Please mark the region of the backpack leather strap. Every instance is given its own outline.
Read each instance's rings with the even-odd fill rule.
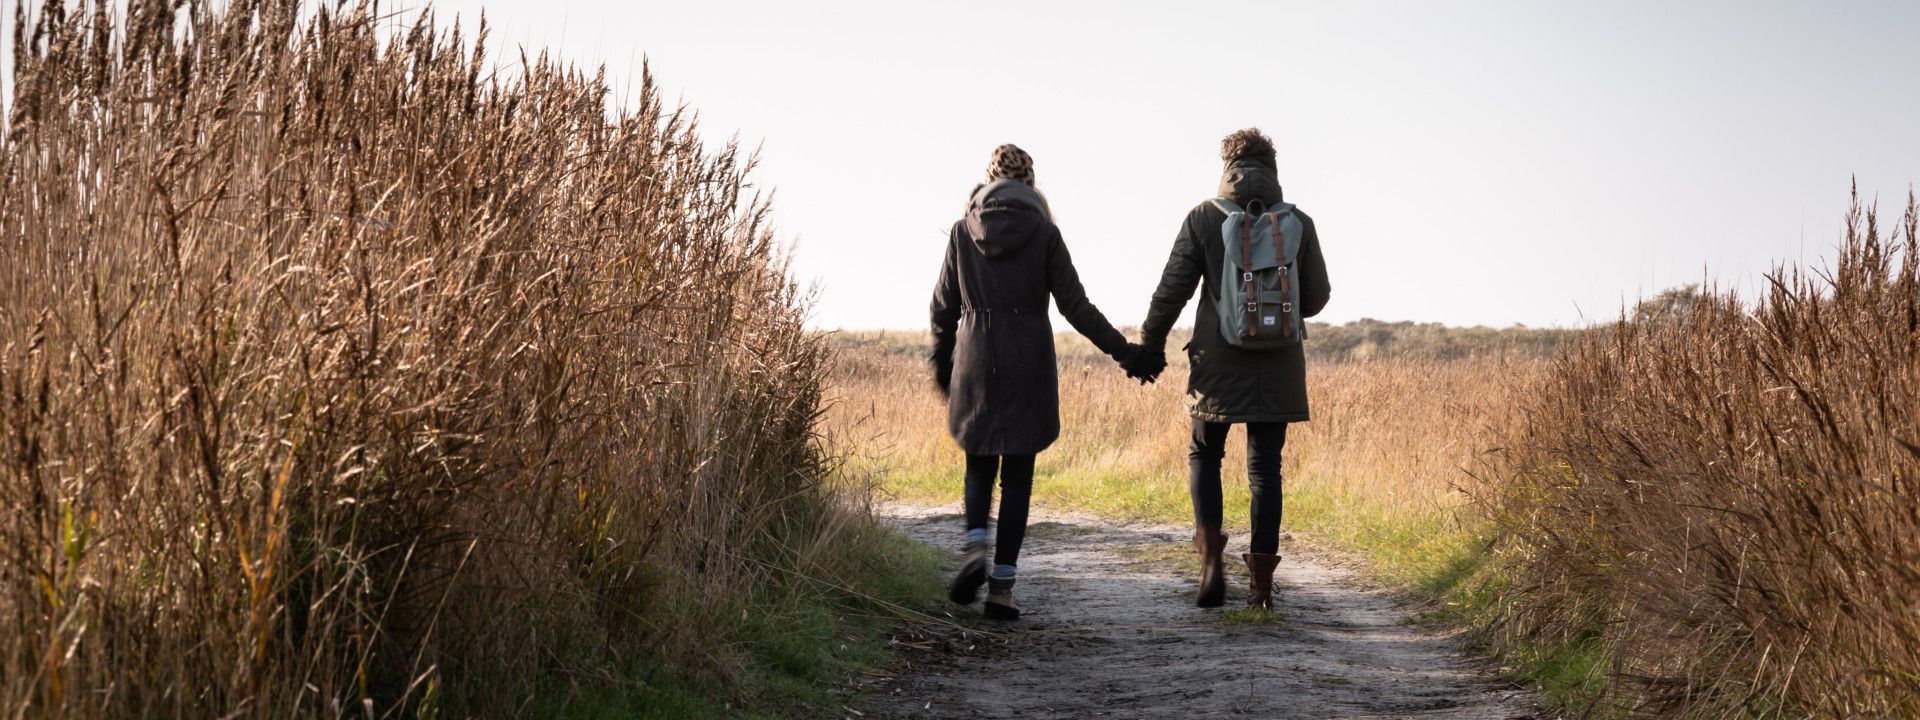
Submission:
[[[1279,270],[1279,288],[1283,296],[1281,307],[1282,337],[1292,337],[1293,291],[1291,287],[1291,269],[1284,261],[1284,240],[1280,228],[1281,220],[1278,213],[1268,215],[1274,246],[1275,263]]]
[[[1245,334],[1248,338],[1257,336],[1258,320],[1258,287],[1253,278],[1251,250],[1251,227],[1254,221],[1254,216],[1246,215],[1242,217],[1240,228],[1242,251],[1242,280],[1247,298],[1247,303],[1244,311],[1245,317]]]

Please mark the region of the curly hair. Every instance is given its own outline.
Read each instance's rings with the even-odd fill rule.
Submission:
[[[1271,139],[1256,128],[1249,127],[1232,133],[1223,138],[1221,146],[1221,160],[1230,163],[1238,158],[1249,157],[1263,161],[1270,166],[1276,165],[1276,151]]]

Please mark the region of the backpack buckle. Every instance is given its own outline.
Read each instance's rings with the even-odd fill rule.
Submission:
[[[1246,308],[1247,312],[1258,313],[1259,304],[1257,301],[1248,301]]]
[[[1281,304],[1281,311],[1284,313],[1291,313],[1293,310],[1293,304],[1290,300]]]
[[[1250,271],[1243,272],[1242,282],[1250,284],[1250,283],[1254,282],[1254,273]]]

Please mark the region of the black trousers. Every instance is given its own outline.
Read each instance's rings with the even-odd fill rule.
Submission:
[[[1251,495],[1251,518],[1252,524],[1251,553],[1276,554],[1282,510],[1281,456],[1286,436],[1287,423],[1246,423],[1248,448],[1248,472]],[[1192,423],[1192,432],[1189,457],[1190,489],[1197,527],[1218,528],[1222,526],[1223,506],[1221,479],[1221,467],[1227,436],[1232,424],[1208,422],[1196,419]]]
[[[996,565],[1015,565],[1026,530],[1035,462],[1035,455],[1014,455],[1002,456],[969,454],[966,461],[965,484],[965,516],[968,530],[988,528],[995,476],[999,477],[1002,493],[994,553]]]

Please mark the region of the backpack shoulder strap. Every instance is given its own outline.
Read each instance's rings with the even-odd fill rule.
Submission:
[[[1220,197],[1215,197],[1210,202],[1216,207],[1229,215],[1245,212],[1241,207],[1229,199]]]

